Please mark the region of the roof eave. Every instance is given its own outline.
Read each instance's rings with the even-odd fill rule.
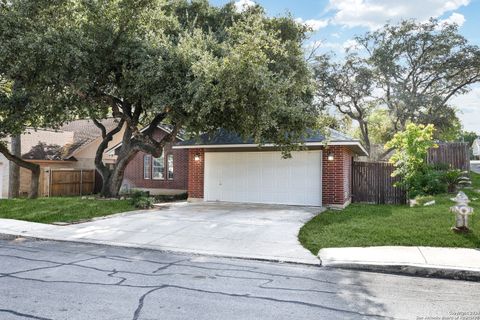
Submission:
[[[265,144],[261,145],[257,144],[246,144],[214,144],[182,145],[177,145],[173,146],[173,149],[194,149],[198,148],[207,149],[239,148],[266,147],[275,147],[275,144]],[[327,142],[326,146],[351,146],[356,148],[357,154],[364,156],[368,156],[368,153],[361,143],[360,141],[353,140],[351,141],[331,141]],[[316,146],[325,146],[325,142],[304,142],[303,146],[311,147]]]

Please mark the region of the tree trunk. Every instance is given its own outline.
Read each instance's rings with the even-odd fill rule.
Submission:
[[[0,152],[9,160],[11,164],[15,164],[28,170],[32,172],[31,187],[29,198],[33,199],[38,197],[39,178],[40,172],[40,166],[37,164],[25,161],[20,157],[15,156],[10,152],[6,146],[0,143]]]
[[[103,183],[102,187],[101,196],[107,198],[118,197],[122,184],[125,171],[126,168],[135,155],[139,152],[133,149],[128,144],[127,146],[123,146],[118,157],[115,165],[112,170],[108,169],[108,174],[105,169],[101,174],[103,179]]]
[[[10,162],[9,177],[9,198],[18,198],[20,193],[20,168],[15,162]],[[21,157],[21,135],[11,136],[11,154],[19,158]]]
[[[35,165],[37,166],[31,170],[31,184],[30,188],[29,199],[34,199],[38,198],[39,183],[40,177],[40,171],[41,173],[40,167],[39,165]]]
[[[368,123],[362,120],[358,120],[359,125],[362,136],[363,141],[366,149],[369,154],[371,150],[371,143],[369,138],[369,134]]]

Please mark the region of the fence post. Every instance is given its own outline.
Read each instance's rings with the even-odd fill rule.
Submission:
[[[80,169],[80,196],[82,196],[83,192],[83,169]]]

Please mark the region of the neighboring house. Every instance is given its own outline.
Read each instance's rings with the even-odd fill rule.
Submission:
[[[172,145],[183,140],[178,135],[173,143],[167,143],[160,158],[154,158],[150,155],[143,152],[139,152],[128,165],[125,171],[122,186],[122,191],[126,191],[134,189],[149,191],[151,195],[166,194],[179,194],[187,192],[188,178],[188,150],[176,150],[172,149]],[[158,141],[170,132],[168,126],[161,125],[155,131],[153,137]],[[115,153],[122,144],[118,144],[108,151],[109,155]]]
[[[44,184],[45,175],[51,169],[76,169],[91,170],[95,169],[94,158],[98,147],[102,140],[100,128],[99,130],[91,120],[76,120],[65,125],[58,130],[46,129],[30,129],[21,137],[22,145],[21,153],[23,159],[40,165],[41,169],[39,192],[40,196],[44,196],[48,195]],[[0,154],[0,198],[8,198],[8,190],[9,162]],[[20,194],[25,195],[29,193],[31,178],[31,174],[29,170],[20,168]],[[108,131],[116,127],[116,119],[110,118],[101,121]],[[115,155],[104,154],[104,161],[108,164],[114,164],[116,159]],[[117,145],[121,138],[123,133],[123,129],[119,134],[115,135],[109,146]]]
[[[478,138],[473,142],[472,147],[473,156],[478,159],[480,159],[480,138]]]
[[[357,155],[366,157],[367,153],[359,141],[333,130],[327,142],[323,135],[316,133],[303,141],[307,150],[292,152],[291,159],[283,159],[280,151],[270,144],[265,144],[260,148],[251,141],[244,142],[235,134],[220,130],[215,135],[203,135],[198,139],[181,142],[174,146],[174,150],[189,150],[188,187],[189,198],[205,201],[216,201],[256,203],[321,206],[344,208],[351,202],[351,169],[353,157]]]

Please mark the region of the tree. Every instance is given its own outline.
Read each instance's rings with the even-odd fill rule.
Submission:
[[[376,133],[372,139],[372,126],[377,127],[375,116],[384,115],[386,110],[389,119],[381,124],[382,129],[391,137],[394,133],[405,130],[408,123],[435,124],[435,139],[450,140],[459,133],[461,126],[454,107],[449,104],[452,98],[469,91],[471,85],[480,81],[480,49],[476,46],[469,44],[467,40],[458,33],[458,26],[445,24],[435,20],[423,23],[407,20],[395,25],[389,25],[356,38],[357,45],[346,50],[344,58],[340,59],[323,55],[317,58],[315,73],[318,86],[317,94],[327,104],[334,106],[342,114],[348,116],[358,124],[362,139],[368,151],[371,142],[376,140]],[[384,128],[385,124],[389,124],[392,128]]]
[[[307,29],[289,17],[268,18],[260,7],[253,7],[241,13],[237,13],[232,3],[220,8],[211,6],[207,0],[185,1],[142,0],[104,1],[19,1],[13,1],[0,20],[9,21],[0,25],[8,31],[0,33],[0,52],[6,53],[0,59],[0,64],[8,62],[4,72],[13,78],[19,74],[28,80],[28,89],[39,93],[40,99],[49,105],[76,106],[76,114],[89,116],[102,131],[103,140],[97,151],[95,163],[103,178],[102,196],[117,196],[122,183],[124,171],[131,159],[140,151],[159,157],[166,143],[173,140],[181,130],[193,135],[222,128],[236,132],[244,138],[252,136],[259,143],[273,142],[286,153],[298,146],[298,142],[316,122],[316,110],[312,103],[312,86],[311,75],[301,47]],[[102,156],[111,139],[125,127],[116,163],[113,170],[103,164]],[[160,123],[170,124],[171,132],[158,142],[152,135]],[[118,119],[118,126],[108,133],[99,120],[109,115]]]
[[[10,174],[9,197],[19,197],[20,177],[20,166],[31,171],[31,188],[29,194],[29,198],[36,198],[38,193],[40,169],[39,165],[25,161],[21,157],[21,135],[29,125],[33,125],[34,121],[30,121],[34,116],[30,113],[31,109],[26,108],[26,97],[24,92],[20,89],[18,85],[7,80],[4,76],[0,76],[1,83],[0,94],[0,151],[11,163]],[[5,141],[7,137],[11,137],[11,151],[9,150]]]
[[[405,131],[396,133],[392,139],[384,147],[396,150],[389,161],[396,167],[391,176],[398,176],[402,179],[396,185],[406,189],[410,197],[415,196],[418,191],[414,189],[415,185],[415,180],[422,175],[426,164],[425,160],[428,154],[428,150],[432,148],[438,147],[433,140],[433,135],[435,130],[434,126],[430,124],[426,126],[422,125],[408,124]]]
[[[329,56],[325,55],[317,57],[314,72],[317,85],[317,92],[324,107],[330,105],[335,106],[340,113],[347,116],[358,123],[359,128],[364,145],[369,153],[371,146],[368,118],[377,105],[373,96],[373,91],[375,87],[374,75],[370,67],[365,60],[360,58],[356,55],[350,54],[345,59],[344,63],[341,64],[333,62]]]
[[[434,19],[427,22],[419,23],[409,20],[404,21],[397,25],[387,25],[383,28],[355,38],[367,56],[370,64],[375,72],[378,85],[383,90],[382,101],[387,107],[392,117],[395,132],[404,130],[408,123],[434,124],[438,133],[451,129],[452,120],[455,115],[455,109],[449,105],[449,101],[457,95],[467,93],[471,85],[480,81],[480,50],[478,46],[472,45],[458,32],[458,26],[454,24],[447,24]]]

